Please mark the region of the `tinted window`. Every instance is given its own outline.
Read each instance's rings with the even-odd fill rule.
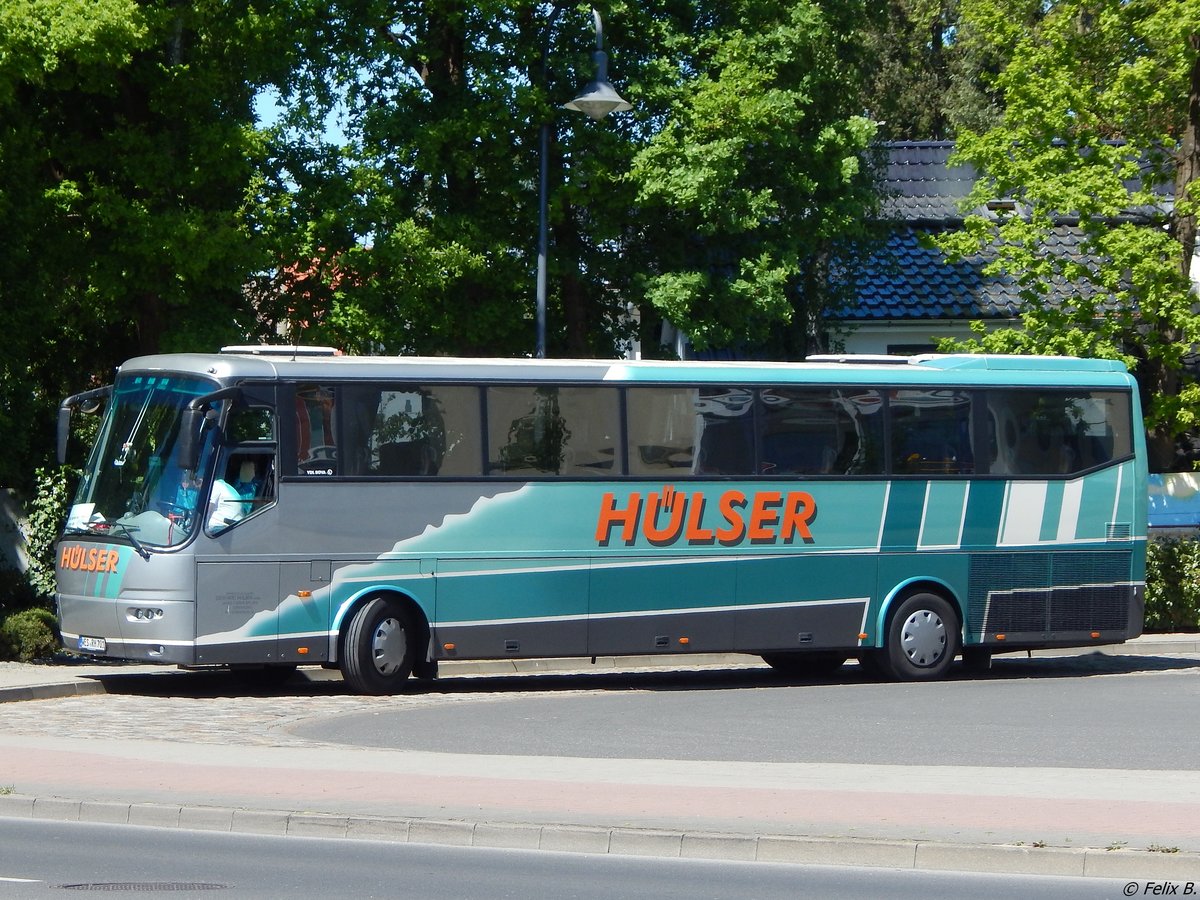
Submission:
[[[337,444],[335,427],[336,389],[330,386],[302,385],[297,387],[295,398],[297,469],[301,474],[318,475],[337,475]]]
[[[992,474],[1013,475],[1057,475],[1077,473],[1132,454],[1132,436],[1129,395],[1120,392],[1050,391],[988,391],[984,428],[986,433],[986,471]]]
[[[749,389],[733,387],[631,388],[627,393],[628,446],[630,462],[630,474],[669,477],[688,475],[747,476],[755,473],[753,435],[755,393]]]
[[[975,469],[971,435],[971,393],[954,390],[905,389],[894,389],[889,396],[889,416],[892,440],[892,470],[893,474],[952,475],[973,473]]]
[[[406,477],[480,475],[482,462],[479,388],[465,386],[393,384],[367,387],[346,387],[342,388],[341,409],[343,420],[343,475]]]
[[[619,393],[615,388],[601,387],[517,386],[495,386],[487,388],[488,468],[489,474],[526,476],[555,475],[574,477],[609,477],[621,474],[619,456]]]
[[[882,472],[883,455],[882,401],[878,391],[870,390],[769,388],[760,391],[761,407],[759,449],[759,472],[765,476],[786,475],[814,475],[877,474]]]

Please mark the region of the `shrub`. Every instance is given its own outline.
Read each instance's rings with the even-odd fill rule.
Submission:
[[[14,659],[25,662],[52,655],[60,646],[56,620],[54,614],[47,609],[36,607],[11,614],[0,623],[0,657]]]
[[[1169,632],[1194,630],[1200,627],[1200,540],[1173,538],[1152,538],[1147,544],[1146,611],[1145,627],[1147,631]]]
[[[65,522],[74,472],[66,466],[50,469],[36,469],[37,492],[29,508],[28,523],[25,536],[29,563],[26,579],[33,590],[49,605],[55,592],[55,544],[61,534]]]

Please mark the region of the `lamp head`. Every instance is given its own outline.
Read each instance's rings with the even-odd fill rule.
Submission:
[[[600,49],[593,53],[597,71],[596,79],[587,84],[579,96],[562,106],[568,109],[583,112],[593,119],[599,121],[612,112],[626,111],[632,108],[631,104],[620,96],[607,78],[607,55]]]

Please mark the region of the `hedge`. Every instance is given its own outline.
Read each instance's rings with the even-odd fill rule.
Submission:
[[[1148,542],[1145,631],[1150,632],[1172,632],[1197,630],[1200,626],[1200,541],[1189,538],[1153,538]]]

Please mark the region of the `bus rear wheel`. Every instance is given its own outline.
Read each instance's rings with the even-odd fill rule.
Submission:
[[[921,591],[904,599],[896,609],[890,620],[885,647],[875,659],[884,675],[896,681],[936,680],[944,676],[958,652],[961,626],[955,609],[947,600],[936,594]]]
[[[409,614],[395,601],[382,597],[375,597],[356,611],[347,630],[340,667],[344,681],[358,694],[383,695],[398,692],[412,672],[415,654],[415,631]]]

